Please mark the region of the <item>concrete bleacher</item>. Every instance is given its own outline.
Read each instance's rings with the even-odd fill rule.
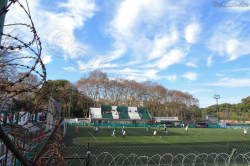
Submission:
[[[130,119],[130,116],[128,114],[128,107],[119,106],[118,105],[117,110],[119,114],[119,118],[122,119]]]
[[[101,110],[102,118],[105,119],[113,119],[112,112],[112,107],[110,106],[101,106]]]
[[[128,114],[131,120],[132,119],[141,119],[138,113],[137,108],[138,107],[128,107]]]
[[[93,119],[101,119],[102,117],[101,108],[90,108],[90,112],[92,120]]]
[[[113,119],[119,119],[119,115],[117,110],[117,106],[112,106],[111,110],[112,108],[112,113]]]
[[[145,108],[143,107],[134,107],[116,106],[101,106],[101,108],[90,108],[90,112],[92,120],[93,119],[116,119],[139,120],[144,119],[144,114]],[[147,109],[146,110],[146,119],[152,119],[152,118]]]

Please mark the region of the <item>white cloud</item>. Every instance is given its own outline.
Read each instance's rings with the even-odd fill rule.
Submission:
[[[175,30],[171,30],[170,35],[165,35],[167,34],[161,35],[159,35],[155,36],[154,42],[154,46],[151,53],[149,54],[149,58],[152,59],[157,58],[163,56],[166,52],[167,49],[175,44],[178,38],[178,32],[174,29]]]
[[[213,55],[210,55],[207,60],[207,66],[210,67],[211,67],[213,62],[212,59]]]
[[[249,87],[250,85],[250,79],[248,78],[244,78],[238,79],[230,78],[232,79],[226,78],[228,79],[217,81],[219,82],[209,83],[202,83],[202,85],[213,86],[217,86],[228,87],[232,88],[243,87]]]
[[[184,14],[183,9],[185,5],[186,8],[187,3],[181,3],[182,6],[175,4],[162,0],[156,0],[152,1],[148,0],[139,0],[135,1],[131,0],[125,0],[123,1],[117,1],[116,9],[113,13],[113,18],[108,25],[110,26],[106,30],[114,39],[114,50],[124,49],[125,51],[120,57],[125,55],[126,52],[128,56],[131,56],[127,58],[133,61],[127,63],[122,66],[125,66],[143,64],[148,62],[154,59],[163,57],[173,46],[178,45],[178,48],[182,48],[185,47],[185,44],[177,43],[179,36],[179,32],[184,30],[183,29],[179,30],[176,25],[183,22],[179,20]]]
[[[156,70],[147,70],[145,73],[146,76],[151,79],[159,79],[159,78],[156,74],[159,72]]]
[[[231,61],[236,59],[243,55],[250,54],[250,46],[249,48],[250,42],[244,43],[237,41],[239,40],[232,39],[230,40],[228,40],[226,44],[226,52],[228,53],[229,59],[228,61]]]
[[[186,53],[183,53],[181,50],[175,49],[173,50],[172,50],[167,54],[166,54],[160,59],[156,62],[156,63],[158,67],[158,68],[162,69],[166,69],[167,67],[176,63],[180,63],[186,55]]]
[[[197,80],[197,73],[193,72],[188,72],[184,74],[183,73],[182,77],[186,78],[191,81]]]
[[[154,80],[167,79],[168,81],[173,82],[177,79],[177,76],[175,74],[171,76],[165,76],[167,75],[161,76],[160,76],[156,74],[160,71],[158,70],[142,70],[127,68],[126,68],[119,70],[115,70],[116,76],[116,77],[129,79],[130,80],[141,80],[139,81]],[[104,69],[105,72],[110,73],[114,73],[114,70],[107,69],[107,70]]]
[[[75,71],[77,70],[73,67],[63,67],[63,69],[69,71],[69,72],[71,71]]]
[[[186,63],[187,66],[191,66],[192,67],[197,68],[196,64],[190,62]]]
[[[59,12],[52,11],[48,11],[45,7],[41,5],[41,1],[29,1],[29,5],[31,12],[32,18],[39,36],[41,37],[41,41],[43,45],[43,53],[49,54],[52,56],[60,56],[60,58],[64,58],[65,60],[68,58],[76,58],[75,52],[76,48],[80,48],[85,50],[88,49],[88,45],[77,41],[74,35],[74,31],[78,28],[82,28],[87,20],[93,17],[94,13],[97,9],[95,5],[94,0],[68,0],[64,3],[56,3],[56,8],[64,9]],[[8,23],[18,22],[30,24],[30,22],[26,14],[20,7],[19,5],[12,5],[11,9],[8,13],[9,19]],[[28,30],[24,27],[18,28],[17,33],[21,33],[24,36],[23,40],[27,42],[32,38],[32,33]],[[22,1],[25,8],[27,7],[24,1]],[[79,56],[82,54],[78,54]]]
[[[216,76],[224,76],[224,74],[216,73]]]
[[[51,56],[45,55],[47,56],[43,56],[42,59],[43,63],[46,64],[52,62],[52,60]]]
[[[227,70],[227,72],[231,72],[234,71],[232,72],[245,71],[250,71],[250,68],[238,68],[240,69]]]
[[[174,81],[178,78],[177,77],[175,74],[171,76],[167,76],[165,77],[169,80],[168,81],[172,82],[176,82]]]
[[[135,80],[139,82],[142,82],[147,80],[147,78],[145,77],[132,76],[128,76],[123,78],[130,80]]]
[[[224,77],[226,78],[221,78],[220,81],[225,81],[230,79],[230,77]]]
[[[189,93],[194,94],[192,93],[203,92],[211,92],[213,90],[211,89],[196,89],[194,90],[187,90]]]
[[[236,17],[229,20],[228,19],[225,21],[221,21],[218,25],[214,25],[213,34],[209,40],[207,45],[210,50],[218,52],[220,56],[224,56],[227,55],[228,57],[227,61],[232,61],[244,55],[250,54],[250,49],[249,44],[250,46],[250,41],[248,37],[242,33],[242,32],[246,30],[244,26],[241,21],[236,21],[237,17]]]
[[[185,37],[187,42],[192,44],[196,43],[196,42],[198,38],[198,36],[201,31],[201,27],[199,23],[195,23],[195,22],[190,24],[186,27],[185,32]]]

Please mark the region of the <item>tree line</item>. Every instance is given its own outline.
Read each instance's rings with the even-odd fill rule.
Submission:
[[[187,92],[183,92],[176,90],[171,90],[155,82],[147,81],[141,83],[134,80],[122,79],[124,78],[109,79],[107,73],[98,70],[94,70],[89,73],[87,77],[86,74],[73,84],[67,80],[48,80],[47,82],[49,87],[46,101],[51,96],[59,102],[62,106],[62,117],[69,117],[70,93],[71,95],[71,104],[70,108],[71,110],[70,117],[82,117],[87,118],[89,115],[89,107],[99,107],[102,105],[136,107],[145,107],[145,96],[146,98],[146,106],[153,117],[177,117],[181,120],[201,121],[201,115],[217,115],[216,105],[213,105],[206,108],[199,108],[199,100]],[[250,120],[249,112],[250,110],[250,96],[243,99],[241,103],[235,104],[224,103],[218,105],[219,115],[219,120],[236,120],[241,121]],[[38,83],[39,79],[34,75],[31,74],[23,83],[16,85],[21,87],[26,86],[32,86]],[[24,93],[18,96],[21,103],[29,102],[29,99],[36,93],[27,92],[29,93]],[[19,73],[17,78],[22,76],[26,73]],[[17,106],[12,107],[18,109],[18,103],[16,100],[15,102]],[[41,94],[45,93],[45,88]]]
[[[95,70],[90,72],[88,76],[85,75],[78,80],[75,85],[78,89],[82,91],[84,95],[90,97],[94,102],[94,106],[99,107],[102,105],[106,105],[136,107],[144,107],[145,98],[146,96],[146,105],[149,111],[152,116],[164,116],[162,117],[170,116],[174,116],[178,117],[182,120],[188,119],[195,120],[202,115],[199,108],[199,100],[187,92],[183,92],[176,90],[170,90],[163,86],[155,82],[147,81],[140,83],[134,80],[130,80],[122,78],[111,79],[107,77],[107,73],[103,72],[100,70]]]
[[[48,80],[47,82],[49,87],[45,102],[49,100],[49,96],[51,96],[59,102],[62,106],[62,117],[69,117],[69,104],[71,110],[70,117],[82,117],[87,118],[89,115],[89,107],[99,107],[102,105],[118,106],[137,107],[145,107],[145,96],[146,98],[146,106],[153,117],[168,117],[175,116],[182,120],[199,120],[201,116],[201,112],[199,108],[199,100],[187,92],[183,92],[176,90],[170,90],[163,86],[155,82],[147,81],[139,83],[134,80],[130,80],[121,78],[112,79],[108,78],[107,73],[97,70],[89,72],[88,76],[84,76],[74,83],[71,83],[67,80]],[[31,74],[23,83],[17,86],[26,86],[26,87],[34,85],[39,81],[36,76]],[[31,97],[36,94],[34,90],[34,93],[25,93],[18,96],[21,103],[28,102]],[[45,89],[43,89],[41,95],[45,94]],[[18,104],[12,107],[18,109]],[[20,77],[26,73],[19,73]],[[70,94],[71,96],[71,105],[70,102]]]

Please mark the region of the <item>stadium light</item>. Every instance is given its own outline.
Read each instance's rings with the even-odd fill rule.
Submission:
[[[218,99],[220,99],[220,95],[214,95],[213,98],[216,99],[217,105],[217,123],[219,129],[219,124],[218,111]]]
[[[146,96],[149,94],[148,91],[144,90],[143,93],[145,96],[145,104],[144,117],[144,127],[146,127]]]

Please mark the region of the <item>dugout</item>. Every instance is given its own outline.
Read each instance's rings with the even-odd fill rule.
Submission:
[[[182,124],[184,123],[181,121],[163,121],[165,120],[162,121],[159,123],[162,127],[165,123],[166,127],[181,127],[181,123]]]
[[[123,119],[91,119],[91,123],[100,124],[132,124],[136,126],[137,125],[141,125],[143,124],[144,126],[144,120],[139,120]],[[146,124],[151,124],[151,120],[146,120]]]
[[[166,124],[167,127],[180,127],[180,126],[183,122],[178,119],[178,117],[153,117],[153,120],[156,125],[159,125],[157,124],[161,125]]]

